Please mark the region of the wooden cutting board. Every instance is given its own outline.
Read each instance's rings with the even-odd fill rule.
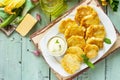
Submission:
[[[101,9],[102,9],[101,5],[99,4],[98,0],[84,0],[77,5],[68,11],[63,15],[58,18],[46,26],[44,28],[37,31],[30,36],[30,40],[31,39],[33,43],[36,47],[38,50],[38,44],[42,37],[47,33],[49,29],[51,29],[52,26],[66,16],[74,10],[77,6],[82,5],[92,5],[96,6]],[[115,27],[116,32],[117,36],[117,39],[115,43],[107,53],[106,52],[104,56],[103,54],[103,57],[96,62],[96,63],[102,60],[109,55],[113,53],[113,51],[114,51],[119,48],[120,48],[120,34],[116,29]],[[75,77],[82,73],[83,72],[89,68],[87,68],[83,70],[74,75],[68,77],[64,77],[59,74],[52,69],[52,70],[55,74],[58,79],[61,80],[71,80]]]

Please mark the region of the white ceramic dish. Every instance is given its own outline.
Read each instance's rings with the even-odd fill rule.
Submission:
[[[40,47],[43,54],[43,56],[50,67],[53,69],[62,76],[65,77],[67,77],[71,75],[72,74],[68,74],[61,66],[58,60],[60,59],[60,57],[56,57],[56,58],[50,55],[49,51],[47,49],[47,43],[50,38],[58,34],[59,33],[58,31],[58,27],[61,21],[68,18],[74,19],[75,13],[76,15],[76,9],[78,8],[74,9],[71,13],[55,24],[53,26],[43,37],[39,43],[39,47]],[[97,12],[102,24],[105,26],[106,34],[107,34],[106,37],[110,39],[112,43],[110,44],[108,44],[104,43],[104,45],[103,49],[102,49],[98,52],[98,56],[94,59],[90,61],[93,63],[94,63],[102,57],[112,46],[115,42],[117,38],[115,30],[113,25],[107,15],[100,9],[94,6],[92,6]],[[87,65],[83,63],[81,66],[80,70],[79,70],[75,73],[79,72],[84,69],[87,68]]]
[[[67,43],[64,37],[65,36],[57,35],[55,36],[54,36],[51,38],[49,40],[47,44],[47,49],[51,55],[56,57],[63,56],[65,53],[67,49]]]

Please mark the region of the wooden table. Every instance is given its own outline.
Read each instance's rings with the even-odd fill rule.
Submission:
[[[41,14],[41,21],[37,23],[37,24],[26,37],[23,37],[19,35],[19,34],[15,32],[9,37],[8,37],[4,34],[1,31],[0,34],[0,80],[57,80],[57,79],[48,66],[44,60],[42,56],[35,56],[32,52],[32,51],[36,50],[34,46],[29,37],[32,33],[43,27],[49,23],[53,20],[50,16],[46,16],[42,11],[38,5],[35,9],[30,12],[35,18],[37,12]],[[118,49],[111,55],[106,58],[100,62],[96,64],[96,68],[92,70],[92,69],[87,70],[87,71],[80,75],[76,78],[73,80],[119,80],[120,78],[120,50]],[[108,6],[106,9],[106,11],[109,17],[119,31],[120,31],[120,4],[117,12],[113,12]],[[79,0],[67,0],[70,2],[67,2],[68,6],[68,10],[80,2]]]

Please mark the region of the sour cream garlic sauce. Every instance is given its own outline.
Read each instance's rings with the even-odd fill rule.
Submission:
[[[67,48],[67,44],[65,39],[59,36],[55,36],[53,37],[49,40],[47,45],[48,49],[48,51],[49,51],[51,55],[56,56],[62,56],[65,52]]]

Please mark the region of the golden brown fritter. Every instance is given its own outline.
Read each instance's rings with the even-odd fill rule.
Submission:
[[[62,58],[61,63],[61,64],[65,71],[71,74],[75,73],[76,71],[80,69],[80,65],[81,65],[79,61],[77,56],[74,54],[67,54]]]
[[[92,7],[88,6],[80,6],[77,10],[77,12],[75,16],[75,21],[79,23],[79,25],[83,17],[93,14],[97,13],[96,12]]]
[[[99,50],[98,46],[97,46],[93,44],[87,44],[84,49],[84,51],[86,54],[86,56],[90,59],[91,59],[95,58],[98,54],[98,50]]]
[[[65,31],[67,27],[71,26],[75,24],[77,24],[77,23],[69,18],[66,20],[64,20],[60,23],[59,28],[59,32],[64,34]]]
[[[80,23],[80,25],[85,27],[86,28],[87,28],[91,25],[99,25],[100,24],[100,20],[97,14],[98,13],[94,14],[83,17]]]
[[[91,25],[91,26],[87,28],[86,34],[85,38],[87,39],[92,37],[104,39],[106,35],[106,32],[103,25]]]
[[[66,52],[66,54],[74,54],[78,56],[79,57],[79,61],[82,62],[83,60],[83,59],[81,55],[85,54],[81,48],[77,46],[71,46],[73,47],[69,47]]]
[[[87,38],[86,44],[94,44],[98,46],[99,48],[103,48],[103,39],[99,38],[92,37],[88,39]]]
[[[73,36],[75,35],[72,36],[69,38],[67,40],[68,47],[74,46],[78,46],[83,49],[85,46],[85,39],[81,36]]]
[[[76,35],[84,37],[85,33],[85,28],[81,26],[78,26],[77,24],[75,25],[70,26],[65,30],[65,34],[64,34],[66,39],[67,39],[72,36],[75,35]]]

